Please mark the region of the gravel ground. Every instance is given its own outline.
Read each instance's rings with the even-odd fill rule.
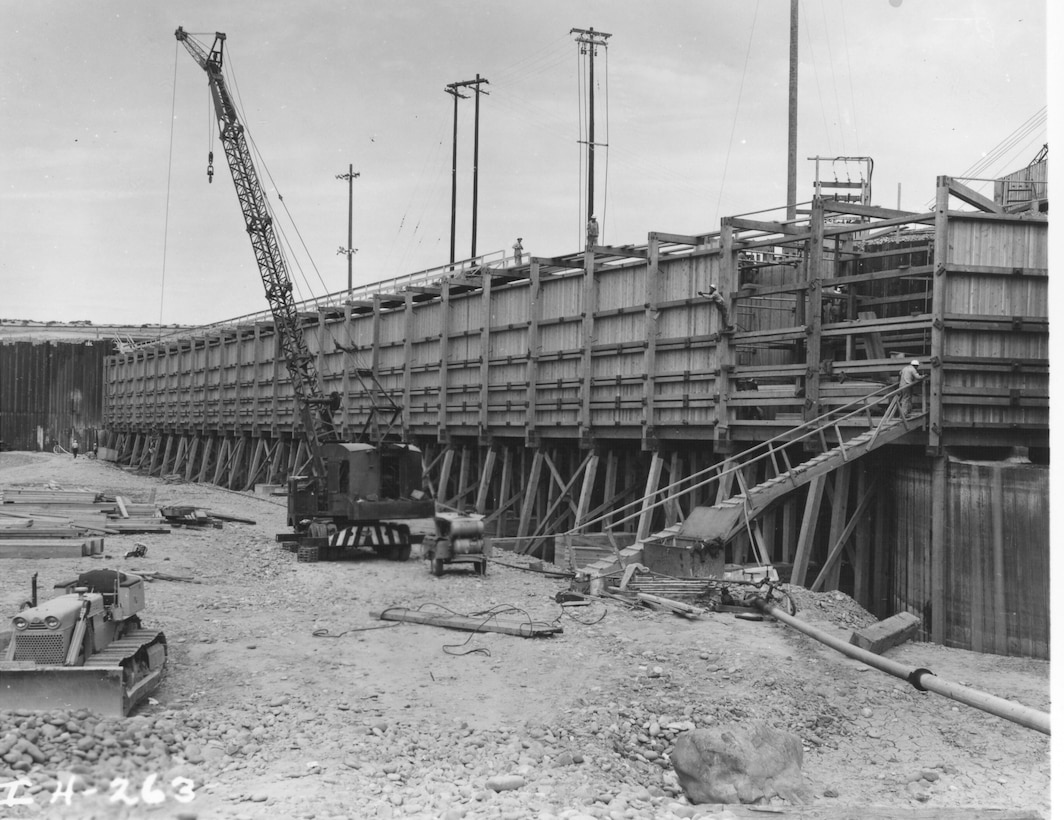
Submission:
[[[688,805],[667,759],[676,739],[685,730],[762,720],[798,735],[804,746],[803,772],[815,806],[1031,808],[1049,816],[1049,738],[884,676],[774,621],[754,622],[715,612],[696,619],[596,602],[570,615],[553,598],[567,583],[532,571],[528,560],[500,552],[484,578],[456,568],[435,579],[424,561],[390,562],[373,556],[337,563],[303,564],[273,541],[285,524],[280,500],[139,476],[104,463],[45,454],[2,453],[0,486],[92,488],[165,504],[193,505],[254,519],[257,524],[108,538],[105,559],[3,561],[0,567],[0,612],[14,614],[36,571],[43,589],[79,571],[99,566],[191,577],[198,583],[156,581],[148,585],[144,626],[164,629],[171,649],[167,677],[152,699],[126,720],[100,719],[86,712],[0,713],[0,817],[315,818],[535,818],[750,817],[749,808]],[[887,656],[1036,708],[1049,709],[1049,664],[912,643],[890,650]],[[393,605],[490,616],[494,612],[562,626],[555,636],[527,638],[379,621],[369,614]],[[792,589],[802,618],[842,636],[874,620],[846,595]],[[135,541],[148,547],[144,559],[121,558]]]

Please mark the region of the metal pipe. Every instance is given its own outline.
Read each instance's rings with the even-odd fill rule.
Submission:
[[[850,657],[910,683],[918,690],[933,692],[1047,735],[1051,735],[1049,714],[957,683],[941,679],[926,668],[913,668],[848,643],[788,614],[767,599],[755,598],[752,602],[759,610],[826,645]]]

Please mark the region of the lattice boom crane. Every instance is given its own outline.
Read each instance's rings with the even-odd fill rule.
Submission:
[[[206,73],[222,141],[299,408],[310,459],[310,475],[288,476],[288,521],[296,532],[279,535],[279,540],[296,542],[308,550],[324,550],[326,557],[341,557],[346,550],[367,545],[395,560],[406,560],[411,554],[410,526],[405,521],[434,516],[436,504],[426,489],[421,451],[408,443],[384,440],[341,443],[332,417],[339,407],[339,394],[326,397],[300,321],[288,269],[239,117],[223,76],[224,33],[217,33],[209,50],[179,27],[174,34]],[[392,426],[401,410],[393,404]]]
[[[276,235],[271,214],[246,141],[244,127],[240,122],[222,72],[225,33],[218,33],[209,52],[180,27],[174,33],[207,75],[222,142],[259,270],[297,400],[311,456],[311,469],[317,478],[325,475],[320,445],[338,440],[332,420],[333,403],[323,394],[314,358],[308,348],[298,314],[287,264]]]

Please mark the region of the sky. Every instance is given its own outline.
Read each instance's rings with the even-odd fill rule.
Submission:
[[[267,309],[262,286],[212,114],[205,74],[173,35],[180,25],[207,46],[223,31],[229,79],[285,242],[299,298],[345,290],[347,277],[348,183],[335,177],[353,167],[353,282],[357,287],[444,265],[450,260],[453,101],[444,86],[483,77],[479,129],[477,252],[497,259],[520,237],[526,254],[556,256],[580,250],[586,215],[587,68],[572,28],[611,34],[595,57],[595,208],[603,244],[645,244],[650,230],[689,234],[718,231],[720,217],[755,212],[777,219],[786,201],[789,4],[784,0],[395,0],[235,0],[204,2],[0,0],[0,318],[108,323],[205,324]],[[815,156],[871,156],[873,203],[926,211],[938,175],[993,177],[1023,167],[1047,141],[1046,0],[800,0],[798,200],[812,197]],[[456,258],[472,256],[474,98],[458,104]],[[855,165],[825,163],[824,173],[857,176]],[[209,184],[206,170],[213,149],[215,176]]]

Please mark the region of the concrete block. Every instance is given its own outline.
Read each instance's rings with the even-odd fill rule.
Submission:
[[[852,632],[849,643],[879,655],[887,649],[910,640],[917,632],[921,624],[921,619],[912,613],[902,612],[871,626]]]

